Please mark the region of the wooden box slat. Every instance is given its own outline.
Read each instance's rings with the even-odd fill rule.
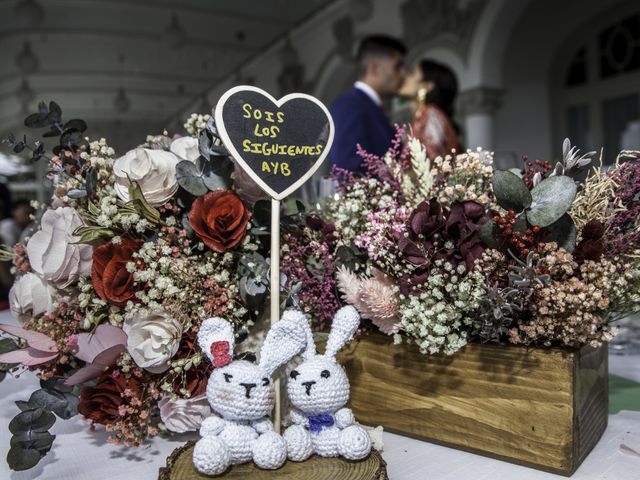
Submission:
[[[424,356],[412,345],[393,345],[388,336],[372,334],[352,342],[338,357],[348,370],[351,386],[351,406],[360,422],[372,425],[383,425],[386,430],[570,476],[597,442],[606,427],[608,406],[607,377],[607,347],[584,347],[579,350],[525,348],[512,346],[470,344],[452,356]]]

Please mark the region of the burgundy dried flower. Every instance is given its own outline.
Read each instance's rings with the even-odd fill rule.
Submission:
[[[476,260],[480,258],[485,248],[484,244],[481,240],[479,234],[480,228],[488,219],[483,207],[478,203],[471,201],[454,202],[451,207],[445,228],[447,239],[453,242],[454,246],[453,250],[447,252],[446,259],[455,265],[463,263],[468,272],[472,269]]]
[[[459,202],[454,202],[449,211],[441,205],[433,198],[428,202],[422,202],[412,213],[407,224],[408,236],[397,234],[396,239],[399,249],[408,261],[416,265],[425,265],[430,263],[431,258],[447,260],[455,266],[463,263],[468,271],[472,269],[476,260],[481,256],[485,247],[479,236],[479,229],[489,218],[481,205],[473,201]],[[415,272],[410,279],[404,280],[413,286],[426,278],[427,272],[421,270]],[[453,245],[448,248],[445,246],[448,241]]]
[[[585,225],[582,231],[582,239],[573,252],[574,259],[580,264],[587,260],[599,261],[602,256],[604,249],[604,241],[603,239],[605,231],[604,226],[599,220],[592,220]]]
[[[435,199],[431,199],[429,202],[425,201],[418,205],[411,214],[407,224],[408,237],[401,233],[395,233],[397,243],[399,249],[408,261],[416,265],[422,265],[428,262],[427,256],[435,250],[435,244],[440,238],[440,234],[444,229],[446,222],[445,215],[446,211]]]

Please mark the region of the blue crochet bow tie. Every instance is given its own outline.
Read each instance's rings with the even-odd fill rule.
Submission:
[[[333,426],[335,422],[333,416],[329,415],[313,415],[308,417],[309,423],[309,428],[311,432],[320,432],[323,428],[327,428]]]

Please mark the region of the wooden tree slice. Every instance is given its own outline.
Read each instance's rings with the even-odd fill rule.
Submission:
[[[385,462],[378,451],[374,450],[368,458],[360,461],[350,461],[340,458],[326,458],[314,456],[304,462],[292,462],[288,461],[278,470],[261,470],[252,463],[231,467],[225,474],[215,477],[208,476],[198,473],[192,462],[192,457],[195,441],[189,441],[185,445],[174,450],[167,460],[167,466],[160,468],[158,480],[209,480],[213,478],[228,479],[261,480],[339,480],[388,480]]]

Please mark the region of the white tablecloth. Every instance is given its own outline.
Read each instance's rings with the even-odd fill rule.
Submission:
[[[155,439],[148,445],[135,449],[114,446],[106,442],[107,435],[102,428],[89,432],[89,424],[77,416],[67,421],[57,420],[51,431],[56,437],[52,450],[34,469],[23,472],[10,472],[5,461],[11,435],[8,430],[8,423],[19,412],[13,401],[28,399],[32,391],[38,388],[37,378],[28,373],[18,378],[7,377],[0,385],[0,480],[155,480],[168,455],[193,436],[184,435],[167,439]],[[565,478],[531,469],[385,432],[383,456],[387,463],[390,480],[545,480]],[[576,480],[640,480],[640,457],[623,451],[622,444],[640,453],[640,412],[623,412],[609,417],[609,425],[602,439],[572,478]],[[609,364],[613,373],[640,381],[640,363],[638,357],[612,357]],[[9,323],[7,314],[0,314],[0,323]]]

